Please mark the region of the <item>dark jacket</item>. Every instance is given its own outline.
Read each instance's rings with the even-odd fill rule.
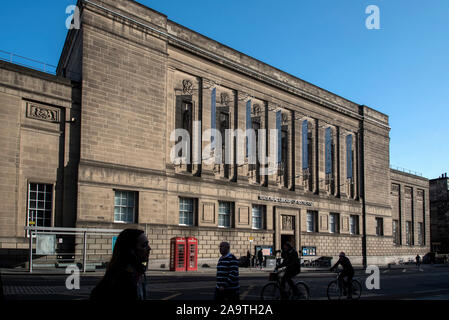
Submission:
[[[130,266],[129,267],[112,272],[107,272],[100,282],[98,284],[92,291],[90,296],[90,300],[125,300],[129,301],[136,300],[146,300],[146,281],[145,274],[141,275],[135,271],[135,269]],[[139,278],[143,281],[139,287]],[[141,295],[137,292],[140,290],[142,291]]]
[[[239,270],[238,261],[233,254],[229,254],[220,258],[217,265],[217,275],[216,279],[217,283],[217,288],[222,287],[226,290],[238,291],[240,287],[239,284]]]
[[[263,253],[261,249],[258,251],[258,252],[257,256],[259,261],[262,261],[263,259]]]
[[[279,268],[283,267],[287,267],[287,270],[300,270],[300,260],[297,251],[293,248],[291,248],[288,252],[284,253],[283,259],[284,258],[283,262],[278,266]]]
[[[341,265],[343,268],[343,272],[348,273],[354,273],[354,270],[352,265],[349,259],[345,256],[344,257],[340,257],[339,259],[331,269],[332,270],[336,268],[337,268],[338,265]]]

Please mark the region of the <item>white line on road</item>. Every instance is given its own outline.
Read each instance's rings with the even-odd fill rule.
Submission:
[[[160,299],[163,300],[169,300],[178,296],[182,294],[183,293],[178,293],[180,292],[173,294],[167,297]]]

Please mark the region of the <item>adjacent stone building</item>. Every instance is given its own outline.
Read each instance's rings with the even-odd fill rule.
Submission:
[[[449,252],[449,179],[446,172],[438,178],[430,180],[430,197],[431,241],[431,248],[433,252],[448,254]]]
[[[178,236],[196,237],[199,242],[199,262],[215,263],[218,256],[218,243],[223,240],[230,241],[233,253],[241,257],[256,246],[272,246],[275,251],[287,240],[301,250],[311,249],[318,256],[336,256],[342,250],[358,264],[391,262],[399,258],[410,258],[429,251],[430,239],[428,179],[389,169],[389,128],[388,116],[366,106],[359,105],[279,70],[175,23],[162,14],[133,1],[88,0],[79,2],[82,20],[81,28],[69,31],[55,76],[6,63],[0,63],[1,144],[0,233],[2,254],[10,256],[27,247],[25,225],[107,228],[122,228],[137,226],[145,230],[152,245],[152,263],[156,266],[169,261],[169,239]],[[266,146],[235,138],[228,139],[230,153],[227,164],[215,163],[220,150],[227,150],[224,141],[215,140],[211,149],[211,138],[204,132],[215,129],[225,134],[226,130],[253,129],[258,133],[254,139],[267,141]],[[187,147],[191,154],[178,161],[172,161],[172,151],[178,140],[172,133],[177,128],[183,128],[192,138]],[[276,170],[264,175],[265,163],[249,163],[252,145],[256,154],[268,154],[276,139]],[[277,136],[269,135],[269,129],[277,129]],[[193,158],[199,149],[202,161]]]

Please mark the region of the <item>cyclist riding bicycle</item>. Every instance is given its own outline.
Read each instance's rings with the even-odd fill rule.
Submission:
[[[282,263],[275,268],[275,272],[279,268],[286,267],[286,270],[281,280],[281,292],[282,298],[286,298],[287,294],[285,291],[285,283],[287,282],[289,286],[293,291],[293,295],[298,296],[299,294],[298,290],[295,284],[292,279],[294,277],[300,272],[300,260],[297,251],[293,247],[290,242],[286,242],[283,246],[284,255],[284,259]]]
[[[332,271],[340,265],[344,268],[343,269],[342,271],[339,275],[338,280],[340,288],[344,288],[344,294],[346,294],[345,289],[346,288],[348,288],[348,299],[352,299],[352,279],[354,275],[354,269],[349,259],[349,258],[346,257],[344,252],[340,252],[339,257],[339,259],[335,264],[330,270]],[[348,278],[347,282],[343,281],[346,276]]]

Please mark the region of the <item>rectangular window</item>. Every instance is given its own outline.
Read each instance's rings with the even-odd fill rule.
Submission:
[[[253,205],[252,210],[252,225],[253,229],[263,229],[264,219],[265,206],[259,205]]]
[[[52,211],[53,191],[53,187],[51,184],[47,184],[29,183],[28,188],[28,226],[51,227],[52,223]]]
[[[191,96],[185,95],[181,96],[176,96],[176,104],[175,125],[176,129],[183,129],[187,131],[189,137],[183,137],[179,136],[175,144],[182,142],[182,148],[179,149],[177,156],[182,164],[186,165],[187,172],[191,172],[192,168],[192,148],[193,144],[191,143],[192,139],[193,127],[193,103],[191,100]]]
[[[284,179],[284,186],[288,188],[288,135],[288,131],[287,126],[282,126],[281,148],[282,155],[281,158],[282,158],[281,165],[281,170],[280,175],[282,175]]]
[[[339,233],[340,231],[340,217],[339,213],[330,213],[330,221],[329,219],[330,231],[332,233]]]
[[[406,224],[406,244],[408,245],[412,245],[412,223],[411,221],[407,221]]]
[[[423,224],[422,222],[418,222],[418,226],[417,224],[418,230],[417,229],[418,233],[418,245],[422,246],[423,244],[424,246],[423,235]]]
[[[348,179],[352,179],[353,177],[353,152],[352,147],[353,141],[352,143],[353,137],[352,135],[348,135],[346,138],[346,142],[347,146],[346,145],[347,157],[347,177]]]
[[[194,199],[190,198],[179,198],[179,225],[188,226],[193,226],[194,224]]]
[[[325,171],[326,175],[328,175],[332,174],[332,160],[333,162],[332,155],[332,130],[329,126],[325,131]]]
[[[307,211],[307,232],[318,232],[318,212],[316,211]]]
[[[383,218],[376,218],[376,235],[378,236],[382,236],[384,235],[383,224]]]
[[[137,199],[137,192],[131,191],[115,190],[114,215],[114,221],[117,222],[130,223],[134,223],[138,221],[136,221],[137,211],[136,207]]]
[[[308,121],[306,120],[304,120],[302,124],[302,169],[304,170],[309,168],[309,164],[308,147],[309,140],[308,137]]]
[[[221,227],[226,228],[230,228],[231,226],[231,211],[232,209],[231,202],[219,202],[219,207],[218,226]]]
[[[400,240],[399,225],[399,221],[397,220],[393,220],[393,229],[392,227],[393,235],[393,240],[394,244],[400,244]]]
[[[358,235],[359,233],[359,216],[357,215],[351,215],[350,218],[350,234],[353,235]]]

